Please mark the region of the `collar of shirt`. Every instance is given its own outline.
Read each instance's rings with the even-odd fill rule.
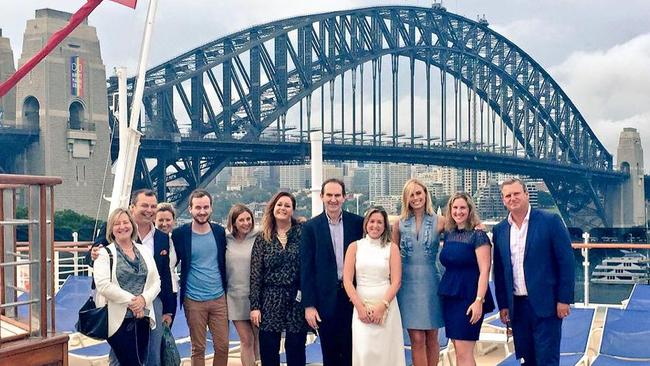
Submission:
[[[149,233],[148,234],[141,238],[139,238],[141,243],[146,246],[153,250],[154,246],[154,241],[155,225],[151,224]]]
[[[523,221],[521,226],[523,227],[525,225],[528,223],[531,211],[531,208],[530,203],[528,208],[527,213]],[[516,225],[512,217],[512,214],[510,213],[507,218],[508,221],[511,226],[515,226],[519,229],[522,228]]]
[[[334,219],[329,216],[327,212],[325,212],[328,222],[331,225],[338,225],[342,220],[342,210],[336,218],[334,218]]]

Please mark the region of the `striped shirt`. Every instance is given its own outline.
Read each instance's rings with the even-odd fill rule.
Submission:
[[[524,259],[529,220],[531,209],[530,204],[527,213],[522,223],[521,227],[518,227],[512,218],[511,214],[508,215],[508,221],[510,225],[510,241],[511,261],[513,268],[513,293],[517,296],[527,296],[528,294],[525,281],[524,264]]]

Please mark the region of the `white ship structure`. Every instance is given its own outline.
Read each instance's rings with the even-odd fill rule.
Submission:
[[[647,256],[637,252],[629,250],[621,250],[625,255],[621,257],[606,257],[600,264],[596,266],[592,274],[591,283],[612,284],[626,284],[647,283],[650,279],[650,261]]]

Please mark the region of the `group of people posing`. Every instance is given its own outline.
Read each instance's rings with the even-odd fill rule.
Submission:
[[[262,366],[279,365],[282,336],[288,366],[305,365],[305,343],[310,330],[318,336],[325,366],[405,366],[403,328],[409,331],[413,366],[436,366],[439,358],[438,330],[443,327],[454,345],[457,365],[475,365],[473,353],[484,315],[496,309],[488,283],[492,262],[496,296],[502,321],[512,327],[517,355],[527,365],[558,365],[561,322],[568,315],[573,298],[574,261],[568,233],[559,216],[530,207],[525,183],[515,177],[501,183],[502,199],[510,215],[493,229],[494,251],[470,196],[459,192],[450,197],[444,216],[435,215],[427,186],[413,178],[404,185],[400,218],[391,225],[383,208],[373,207],[362,217],[342,209],[346,194],[344,182],[332,178],[323,183],[320,194],[325,212],[307,221],[294,218],[296,200],[290,192],[278,192],[267,204],[258,230],[251,210],[239,203],[231,208],[225,228],[210,221],[213,203],[209,192],[196,189],[188,198],[192,222],[174,229],[175,212],[169,204],[158,204],[155,194],[148,190],[134,191],[130,210],[119,209],[110,214],[103,246],[91,249],[99,305],[109,304],[110,365],[159,365],[163,324],[170,327],[174,320],[178,294],[187,320],[192,348],[192,365],[203,365],[206,346],[214,347],[213,365],[226,366],[228,355],[228,320],[233,321],[241,341],[241,365],[252,366],[260,359]]]

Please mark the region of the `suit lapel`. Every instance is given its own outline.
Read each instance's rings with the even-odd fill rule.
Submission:
[[[213,228],[212,224],[210,224],[211,231],[213,235],[215,242],[215,244],[218,251],[220,244],[217,235],[217,231]]]
[[[343,226],[344,232],[344,236],[343,241],[344,239],[343,245],[344,243],[344,250],[343,252],[345,256],[345,254],[350,243],[351,243],[351,238],[350,240],[351,234],[350,230],[351,228],[351,224],[349,224],[348,220],[346,220],[347,216],[345,211],[343,211],[342,214]]]
[[[161,240],[157,240],[157,229],[154,228],[153,239],[153,250],[154,258],[162,252],[162,247],[161,249],[162,242]]]
[[[187,230],[185,232],[185,241],[184,241],[186,246],[185,250],[187,255],[186,259],[188,264],[191,262],[192,252],[192,223],[188,224]]]
[[[323,241],[327,247],[326,251],[330,254],[330,258],[336,263],[336,256],[334,251],[332,239],[329,226],[328,219],[324,211],[321,215],[320,221],[321,231],[323,236],[325,240]]]
[[[534,225],[537,218],[536,211],[531,208],[530,216],[529,217],[528,226],[525,245],[524,260],[525,260],[528,254],[530,248],[535,237],[535,230],[538,225]]]
[[[502,251],[504,259],[511,265],[507,266],[504,265],[504,268],[512,268],[511,258],[510,239],[510,231],[511,227],[509,223],[506,218],[502,227],[501,237],[502,235],[503,240],[501,240],[502,246]]]

